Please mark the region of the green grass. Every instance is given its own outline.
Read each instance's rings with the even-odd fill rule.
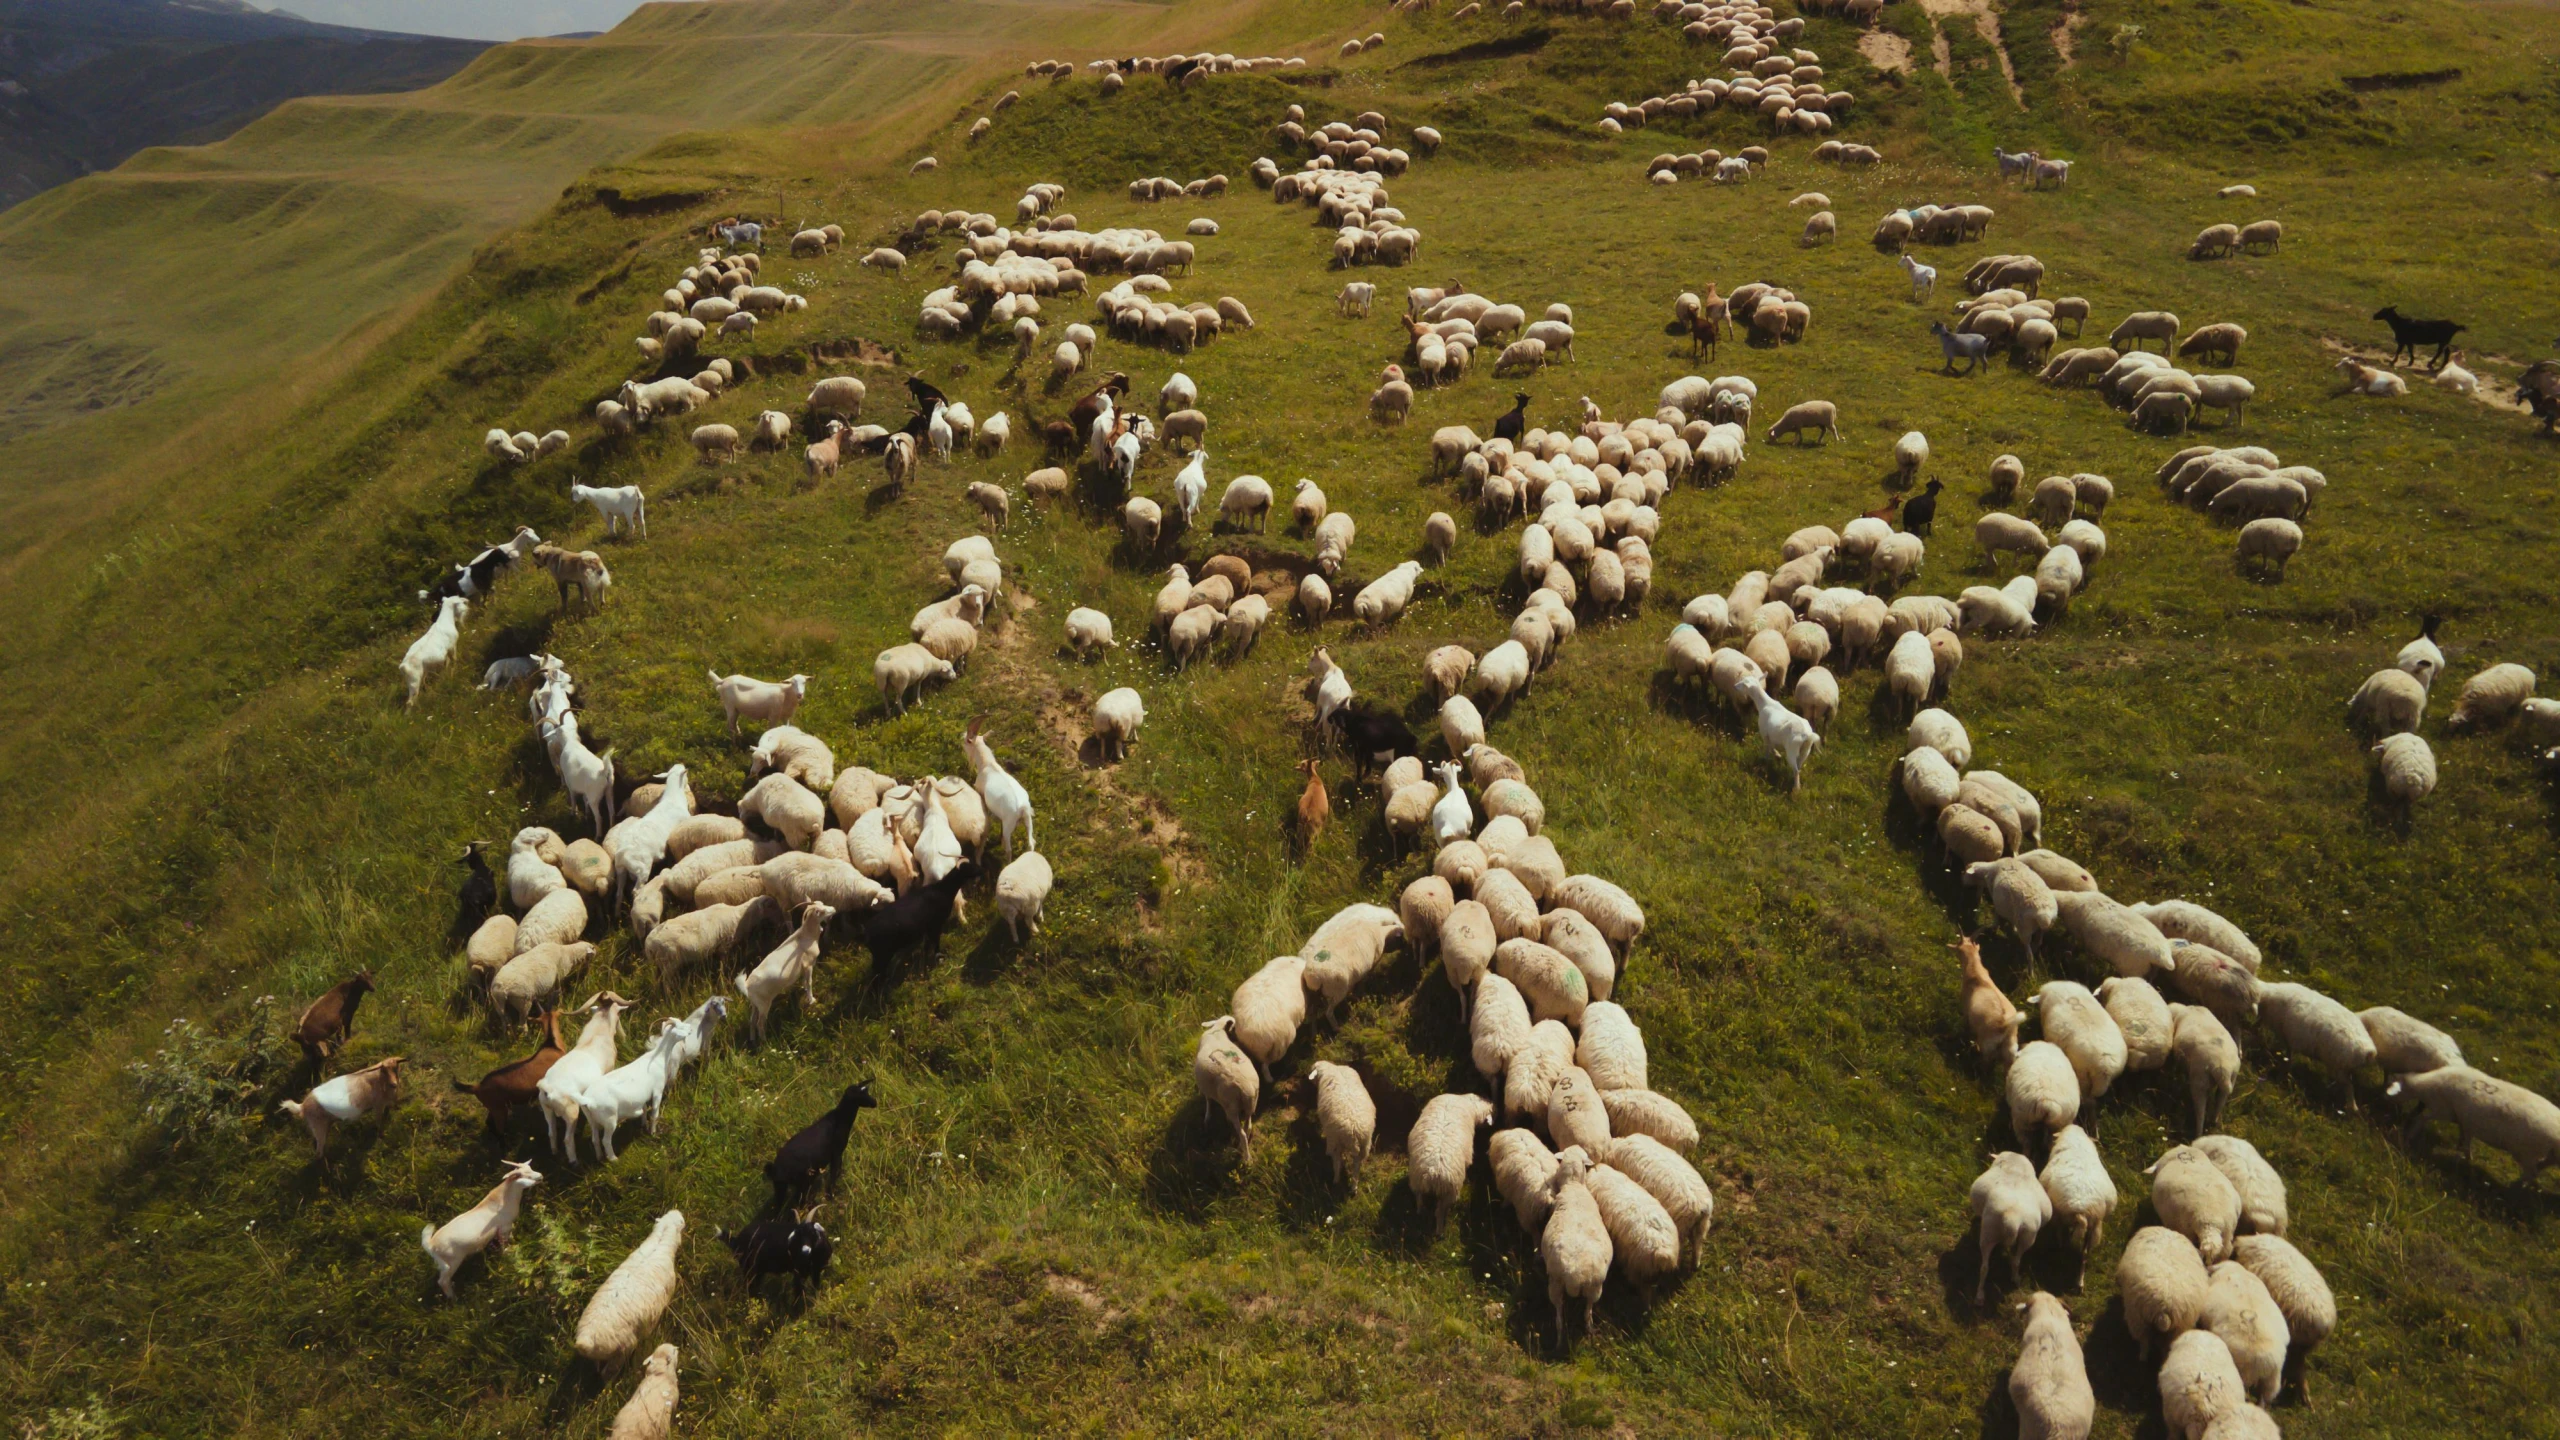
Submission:
[[[2472,31],[2381,5],[2296,9],[2246,54],[2314,84],[2452,51],[2455,86],[2362,98],[2429,167],[2430,200],[2460,227],[2385,224],[2417,163],[2308,125],[2301,138],[2239,156],[2114,118],[2166,112],[2192,73],[2138,56],[2119,68],[2102,4],[2081,33],[2083,66],[1991,94],[1923,70],[1898,91],[1818,22],[1807,39],[1865,103],[1848,132],[1891,158],[1836,173],[1801,158],[1746,187],[1654,189],[1643,159],[1659,150],[1750,143],[1725,119],[1604,141],[1588,125],[1606,99],[1636,99],[1698,65],[1649,19],[1629,27],[1552,18],[1536,55],[1407,66],[1490,32],[1351,9],[1239,18],[1223,49],[1387,29],[1387,47],[1300,83],[1244,77],[1100,100],[1089,82],[1034,86],[975,150],[958,138],[1020,68],[947,96],[948,128],[690,135],[591,174],[305,380],[182,441],[147,403],[42,433],[92,449],[77,477],[21,470],[9,501],[36,496],[60,517],[0,580],[20,620],[0,687],[0,821],[25,839],[0,868],[0,1393],[12,1414],[133,1435],[601,1433],[624,1390],[566,1363],[575,1314],[596,1281],[669,1205],[694,1224],[667,1335],[685,1347],[683,1433],[1940,1435],[2008,1431],[2014,1318],[1970,1305],[1962,1194],[2007,1141],[1996,1088],[1969,1054],[1945,944],[1981,923],[1887,797],[1900,729],[1847,677],[1842,712],[1793,800],[1754,736],[1654,674],[1681,603],[1768,564],[1792,529],[1871,508],[1893,440],[1929,435],[1950,484],[1928,565],[1914,588],[1947,594],[1985,578],[1963,534],[2000,452],[2116,478],[2109,553],[2068,617],[2033,642],[1980,642],[1951,701],[1981,762],[2044,797],[2049,839],[2122,898],[2205,898],[2242,921],[2283,976],[2445,1024],[2491,1068],[2558,1092],[2552,794],[2506,737],[2444,740],[2442,789],[2405,824],[2370,801],[2343,699],[2431,607],[2450,613],[2454,676],[2502,658],[2549,670],[2549,444],[2518,419],[2424,387],[2398,405],[2336,399],[2323,340],[2370,340],[2377,304],[2410,296],[2526,296],[2540,283],[2547,238],[2517,197],[2548,113],[2482,149],[2479,109],[2548,83],[2516,45],[2549,22],[2489,7]],[[1277,620],[1245,662],[1176,674],[1140,643],[1162,563],[1223,544],[1206,533],[1133,557],[1096,517],[1028,510],[996,539],[1028,604],[998,627],[964,679],[906,717],[885,716],[868,659],[939,589],[937,555],[975,525],[961,488],[1039,463],[1014,453],[932,469],[878,504],[876,464],[811,486],[793,453],[704,467],[678,426],[600,441],[584,419],[704,220],[780,183],[794,212],[840,222],[844,253],[775,258],[812,307],[733,347],[757,373],[705,418],[798,409],[808,346],[866,336],[987,412],[1048,418],[1066,401],[1010,374],[1009,346],[919,343],[913,314],[940,265],[891,281],[854,265],[899,217],[956,204],[1004,213],[1022,185],[1056,177],[1087,226],[1216,216],[1177,296],[1241,298],[1261,324],[1181,359],[1106,342],[1140,395],[1178,365],[1210,415],[1212,478],[1313,476],[1361,524],[1350,572],[1385,569],[1437,508],[1464,514],[1422,474],[1434,425],[1485,426],[1511,384],[1480,372],[1380,431],[1361,402],[1401,330],[1333,316],[1328,235],[1249,187],[1207,204],[1129,205],[1131,175],[1224,172],[1239,178],[1289,101],[1436,125],[1451,137],[1394,187],[1424,258],[1379,286],[1447,276],[1532,306],[1576,307],[1579,360],[1524,385],[1541,420],[1642,411],[1679,374],[1755,376],[1765,409],[1831,397],[1842,441],[1801,451],[1759,444],[1730,484],[1671,496],[1641,617],[1587,625],[1494,741],[1526,765],[1567,862],[1625,885],[1652,919],[1622,985],[1658,1086],[1699,1117],[1720,1213],[1696,1272],[1647,1303],[1614,1282],[1596,1334],[1559,1353],[1541,1275],[1503,1206],[1478,1194],[1429,1234],[1389,1146],[1356,1187],[1328,1185],[1321,1149],[1284,1094],[1246,1165],[1203,1123],[1186,1072],[1197,1027],[1230,986],[1355,900],[1385,901],[1419,870],[1332,763],[1339,823],[1300,858],[1283,841],[1307,711],[1296,692],[1316,636]],[[491,1184],[499,1154],[449,1080],[523,1051],[462,1000],[449,919],[455,842],[570,814],[518,709],[469,689],[481,663],[539,642],[564,655],[626,771],[692,765],[712,795],[735,795],[743,755],[702,693],[701,668],[818,676],[803,719],[842,761],[905,775],[960,767],[956,739],[982,716],[1038,805],[1059,877],[1044,935],[1018,950],[989,928],[983,892],[938,959],[871,976],[849,948],[822,961],[813,1014],[786,1011],[762,1050],[732,1034],[618,1166],[549,1167],[514,1248],[436,1298],[415,1228],[458,1212]],[[2548,1434],[2554,1372],[2550,1185],[2406,1148],[2255,1040],[2229,1124],[2285,1173],[2298,1243],[2326,1270],[2343,1328],[2312,1362],[2318,1403],[2279,1415],[2289,1435]],[[1859,239],[1872,215],[1923,196],[1994,204],[1990,249],[2036,252],[2102,328],[2135,308],[2246,323],[2261,400],[2236,436],[2323,469],[2309,543],[2281,584],[2236,577],[2228,529],[2167,502],[2148,477],[2176,442],[2133,434],[2092,395],[1938,374],[1925,325],[1984,246],[1927,255],[1946,277],[1936,307],[1910,303],[1898,269]],[[252,1115],[175,1140],[136,1120],[127,1064],[173,1018],[307,996],[368,964],[383,988],[348,1061],[411,1056],[415,1088],[390,1122],[344,1136],[331,1174],[295,1129]],[[830,1283],[805,1303],[744,1295],[710,1228],[761,1198],[757,1168],[850,1074],[878,1086],[827,1218],[841,1250]],[[152,286],[256,237],[306,225],[314,264],[399,267],[357,244],[362,215],[209,183],[166,253],[79,253],[103,305],[282,355],[224,255],[181,325],[149,312]],[[538,579],[474,614],[462,657],[410,714],[392,664],[421,624],[405,595],[445,560],[521,521],[606,554],[618,581],[606,613],[556,620]],[[1517,603],[1515,535],[1464,529],[1395,629],[1326,628],[1361,692],[1420,716],[1418,661],[1434,644],[1493,641]],[[2126,1197],[2082,1294],[2102,1435],[2157,1433],[2107,1273],[2144,1189],[2139,1170],[2183,1130],[2183,1086],[2154,1078],[2111,1096],[2097,1138]],[[1453,1003],[1437,976],[1401,956],[1286,1066],[1357,1058],[1416,1097],[1472,1083]],[[1671,296],[1708,280],[1783,279],[1815,306],[1801,346],[1727,350],[1711,368],[1663,331]],[[455,83],[518,112],[607,107],[635,91],[589,56],[497,50]],[[1141,689],[1151,718],[1125,765],[1087,772],[1072,754],[1085,704],[1118,684]],[[664,46],[678,74],[735,76],[735,39],[693,38],[719,11],[645,11],[614,42]],[[2084,162],[2066,192],[1999,191],[1986,150],[2029,127]],[[570,480],[652,493],[651,540],[599,541]],[[2190,264],[2201,225],[2282,218],[2279,256]],[[2525,358],[2548,336],[2522,304],[2462,312],[2480,352]],[[2195,49],[2257,13],[2144,10],[2148,45]],[[661,994],[621,936],[586,978],[678,1011],[709,977]],[[1119,621],[1117,656],[1083,667],[1058,653],[1066,609],[1091,604]],[[477,437],[565,425],[579,443],[515,471],[487,466]],[[1821,189],[1850,238],[1807,252],[1785,198]],[[658,214],[617,214],[600,193],[730,191]],[[1205,44],[1220,21],[1183,8],[1161,23]],[[2036,982],[2005,941],[1986,947],[2023,995]],[[828,10],[795,6],[768,23],[826,32]],[[2235,177],[2263,196],[2245,215],[2212,193]],[[112,207],[133,173],[63,198]],[[2067,1286],[2069,1261],[2049,1245],[2033,1273]],[[866,14],[860,27],[926,23],[921,9]],[[1140,485],[1161,496],[1172,464],[1152,455]]]

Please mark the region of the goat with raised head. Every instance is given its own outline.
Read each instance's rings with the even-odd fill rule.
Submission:
[[[500,1183],[472,1208],[440,1227],[430,1225],[422,1228],[421,1246],[438,1267],[438,1284],[447,1299],[455,1299],[454,1275],[470,1257],[493,1247],[501,1247],[509,1240],[525,1194],[543,1178],[530,1163],[520,1161],[510,1165]]]
[[[860,1110],[878,1106],[867,1081],[858,1081],[848,1086],[834,1107],[784,1142],[763,1172],[774,1192],[777,1205],[804,1194],[822,1174],[832,1183]]]
[[[318,1157],[325,1165],[327,1144],[335,1124],[355,1120],[386,1109],[397,1100],[402,1057],[392,1056],[361,1070],[321,1083],[306,1093],[302,1100],[280,1102],[279,1111],[305,1124],[311,1134]]]
[[[516,1107],[536,1100],[540,1081],[567,1051],[559,1032],[559,1012],[556,1008],[543,1013],[539,1019],[547,1034],[531,1055],[501,1066],[469,1085],[457,1078],[452,1083],[457,1091],[475,1096],[486,1108],[489,1128],[494,1132],[503,1132]]]
[[[834,1244],[821,1225],[814,1219],[815,1209],[793,1211],[789,1216],[768,1216],[753,1220],[734,1233],[721,1228],[714,1235],[734,1253],[742,1279],[750,1286],[770,1275],[789,1275],[796,1286],[817,1283],[831,1259]]]

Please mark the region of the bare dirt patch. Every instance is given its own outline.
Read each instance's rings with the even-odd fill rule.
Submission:
[[[2086,16],[2077,6],[2066,8],[2065,16],[2051,31],[2052,42],[2059,56],[2062,69],[2072,68],[2076,63],[2076,31],[2086,22]]]
[[[2005,81],[2022,110],[2026,108],[2026,101],[2001,33],[1999,19],[1989,0],[1921,0],[1922,6],[1939,28],[1933,34],[1934,65],[1941,75],[1951,75],[1951,52],[1944,35],[1944,24],[1969,15],[1977,32],[1993,49]]]
[[[1872,29],[1862,33],[1858,41],[1858,49],[1863,57],[1880,72],[1889,71],[1908,72],[1911,61],[1911,47],[1903,37],[1881,29]]]
[[[2478,383],[2468,398],[2486,408],[2514,415],[2530,415],[2530,409],[2515,399],[2515,375],[2495,373],[2495,367],[2508,366],[2520,373],[2523,367],[2501,356],[2475,356],[2465,353],[2458,363],[2474,374]],[[2433,376],[2424,366],[2393,365],[2389,348],[2323,336],[2322,347],[2333,355],[2353,358],[2365,364],[2403,374],[2413,390],[2423,387],[2434,389]]]

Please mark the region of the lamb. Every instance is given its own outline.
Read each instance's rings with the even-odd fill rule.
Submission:
[[[1981,958],[1978,944],[1968,935],[1949,948],[1958,950],[1963,966],[1962,1007],[1968,1029],[1980,1054],[1995,1067],[2011,1062],[2018,1052],[2017,1032],[2023,1018],[1990,975]]]
[[[398,1098],[403,1057],[394,1056],[314,1086],[298,1101],[283,1101],[277,1106],[280,1112],[303,1123],[313,1139],[316,1157],[325,1167],[327,1143],[336,1124],[353,1121],[389,1108]]]
[[[2136,1339],[2146,1361],[2160,1342],[2192,1330],[2201,1318],[2209,1292],[2209,1274],[2194,1245],[2181,1233],[2159,1225],[2137,1229],[2117,1262],[2116,1284],[2128,1329]]]
[[[1492,1101],[1478,1095],[1443,1094],[1426,1103],[1406,1139],[1407,1185],[1418,1205],[1428,1205],[1435,1226],[1442,1222],[1460,1196],[1474,1155],[1476,1130],[1490,1126],[1496,1110]]]
[[[437,618],[425,633],[409,646],[398,667],[407,685],[406,705],[413,708],[420,689],[430,671],[443,668],[451,660],[458,643],[460,625],[469,613],[469,602],[461,596],[448,595],[441,601]]]
[[[617,1366],[633,1355],[673,1298],[677,1278],[675,1258],[686,1221],[681,1211],[669,1210],[657,1220],[650,1235],[608,1277],[581,1313],[573,1348],[580,1357],[600,1367]]]
[[[2077,1076],[2066,1053],[2048,1041],[2038,1040],[2022,1047],[2011,1064],[2005,1081],[2006,1099],[2014,1134],[2024,1146],[2034,1149],[2041,1138],[2056,1133],[2076,1120],[2080,1103]]]
[[[2164,1422],[2171,1440],[2202,1440],[2208,1428],[2229,1412],[2246,1408],[2248,1390],[2225,1342],[2207,1330],[2190,1330],[2175,1337],[2158,1375]]]
[[[456,1299],[453,1277],[468,1259],[493,1246],[503,1247],[509,1240],[525,1194],[543,1178],[528,1161],[510,1163],[500,1183],[476,1205],[441,1227],[422,1226],[421,1247],[438,1267],[438,1285],[448,1299]]]
[[[2307,1355],[2335,1330],[2337,1315],[2334,1296],[2318,1269],[2287,1240],[2277,1235],[2260,1234],[2240,1237],[2234,1244],[2234,1257],[2262,1282],[2284,1319],[2289,1341],[2290,1362],[2298,1398],[2307,1404]]]
[[[2383,789],[2394,800],[2406,807],[2431,794],[2437,782],[2437,772],[2432,750],[2421,736],[2412,733],[2391,735],[2371,749],[2377,760],[2377,770]]]
[[[2238,1227],[2241,1208],[2239,1192],[2202,1151],[2184,1145],[2173,1147],[2144,1172],[2153,1177],[2152,1202],[2163,1224],[2189,1237],[2208,1266],[2225,1258]]]
[[[2094,1420],[2095,1403],[2080,1345],[2063,1301],[2038,1290],[2025,1303],[2027,1318],[2018,1358],[2011,1368],[2006,1386],[2019,1417],[2019,1440],[2086,1440]]]
[[[803,990],[805,1005],[815,1007],[814,974],[824,928],[837,912],[824,902],[812,902],[801,910],[798,927],[750,971],[741,971],[732,982],[752,1007],[751,1031],[756,1044],[763,1043],[771,1005],[796,984]]]
[[[2357,1014],[2374,1046],[2378,1062],[2387,1075],[2411,1075],[2466,1064],[2458,1044],[2442,1031],[2399,1010],[2388,1007],[2372,1007]]]
[[[2506,1151],[2519,1164],[2518,1190],[2531,1189],[2542,1167],[2560,1159],[2560,1108],[2539,1094],[2464,1065],[2453,1065],[2426,1072],[2393,1076],[2385,1090],[2392,1099],[2406,1096],[2419,1104],[2408,1128],[2412,1144],[2421,1139],[2431,1121],[2449,1121],[2457,1127],[2467,1161],[2477,1140],[2486,1140],[2492,1148]]]
[[[1317,1089],[1317,1120],[1333,1169],[1335,1184],[1356,1179],[1372,1148],[1378,1110],[1357,1073],[1345,1065],[1321,1061],[1309,1067],[1307,1076]]]
[[[1260,1092],[1254,1067],[1234,1041],[1235,1017],[1225,1015],[1203,1024],[1194,1064],[1195,1085],[1204,1100],[1204,1118],[1213,1111],[1223,1113],[1237,1138],[1241,1162],[1250,1165],[1251,1122]]]
[[[2537,682],[2534,672],[2522,665],[2509,662],[2492,665],[2477,674],[2464,686],[2453,713],[2446,721],[2448,731],[2495,727],[2514,717],[2533,694]]]
[[[1588,1154],[1570,1147],[1557,1157],[1557,1167],[1546,1188],[1548,1214],[1541,1235],[1540,1256],[1548,1277],[1549,1298],[1554,1311],[1556,1343],[1561,1349],[1566,1319],[1563,1302],[1570,1296],[1584,1300],[1585,1330],[1589,1331],[1615,1250],[1596,1201],[1584,1179],[1591,1168]]]

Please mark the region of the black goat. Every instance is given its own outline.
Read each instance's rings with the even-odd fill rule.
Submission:
[[[863,938],[872,955],[875,968],[886,964],[890,958],[920,943],[937,952],[943,931],[953,914],[961,889],[977,875],[976,863],[964,858],[943,879],[917,886],[895,900],[870,912],[863,923]]]
[[[807,1211],[794,1211],[789,1217],[775,1216],[754,1219],[734,1234],[722,1228],[714,1235],[732,1251],[744,1280],[750,1285],[769,1275],[790,1275],[796,1285],[818,1281],[832,1258],[832,1239]]]
[[[1395,715],[1353,706],[1345,706],[1334,711],[1329,721],[1355,764],[1355,782],[1401,756],[1419,754],[1419,744],[1411,728]]]
[[[418,592],[419,599],[437,607],[449,595],[478,600],[492,593],[498,580],[511,571],[540,543],[540,538],[529,528],[520,526],[513,539],[486,547],[469,561],[457,565],[433,586]]]
[[[787,1140],[764,1170],[779,1205],[804,1193],[823,1172],[832,1184],[859,1111],[877,1106],[867,1082],[855,1082],[844,1091],[835,1107]]]
[[[475,932],[494,909],[498,892],[495,878],[481,853],[489,842],[474,841],[469,843],[457,862],[468,870],[460,892],[460,910],[457,929],[464,938]]]
[[[1515,406],[1496,420],[1493,425],[1493,437],[1517,442],[1525,428],[1525,412],[1531,397],[1525,393],[1515,393]]]
[[[1904,530],[1913,535],[1926,536],[1933,525],[1938,495],[1943,487],[1941,482],[1933,479],[1927,483],[1923,493],[1912,498],[1903,505],[1901,515]]]
[[[2414,320],[2401,316],[2394,306],[2385,306],[2371,318],[2389,324],[2396,342],[2390,361],[2395,365],[2405,352],[2414,362],[2416,349],[2423,346],[2435,346],[2434,354],[2428,365],[2429,370],[2440,369],[2447,361],[2454,338],[2468,327],[2448,320]]]

